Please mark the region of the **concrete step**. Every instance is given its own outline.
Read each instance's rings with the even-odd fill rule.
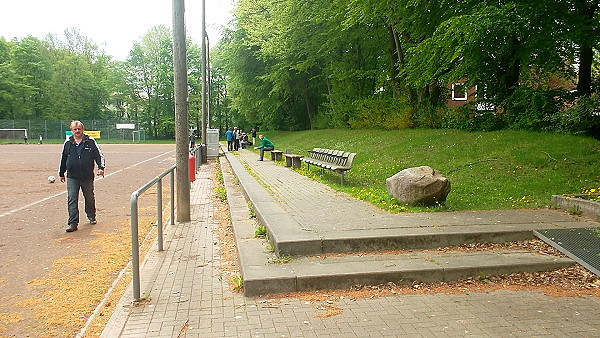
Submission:
[[[291,231],[283,232],[270,231],[269,236],[274,246],[274,251],[284,255],[315,255],[333,253],[368,252],[391,250],[422,250],[466,244],[487,242],[498,243],[521,241],[534,239],[534,228],[525,226],[503,225],[482,225],[478,226],[454,226],[442,228],[428,227],[419,227],[398,229],[393,231],[381,231],[363,232],[363,234],[340,234],[332,233],[318,237],[310,235],[305,236],[291,235]],[[269,216],[261,223],[267,225],[267,229],[271,230],[270,224],[284,224],[280,222],[274,222]],[[545,229],[542,226],[536,229]]]
[[[345,255],[337,257],[293,257],[286,263],[276,263],[283,260],[267,253],[262,258],[257,253],[258,246],[245,244],[238,248],[244,281],[244,295],[249,296],[288,292],[341,289],[357,285],[376,285],[391,282],[398,284],[410,284],[415,281],[428,282],[454,281],[473,277],[516,273],[521,272],[537,272],[557,269],[569,266],[575,263],[572,259],[530,253],[521,251],[452,252],[441,253],[421,252],[394,255],[377,253],[366,255]]]

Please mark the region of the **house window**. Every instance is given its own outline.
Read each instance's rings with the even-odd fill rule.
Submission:
[[[464,83],[454,83],[452,86],[452,100],[455,101],[466,101],[467,99],[467,92]]]

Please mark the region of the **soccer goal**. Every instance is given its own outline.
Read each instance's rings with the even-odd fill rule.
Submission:
[[[19,143],[23,142],[27,143],[28,139],[27,129],[0,129],[0,140],[1,140],[6,143]]]
[[[145,141],[145,130],[134,130],[133,132],[132,130],[133,139],[133,143],[139,143],[143,141]]]

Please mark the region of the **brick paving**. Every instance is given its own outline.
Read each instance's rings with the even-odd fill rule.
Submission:
[[[192,222],[166,227],[164,251],[151,250],[141,268],[141,293],[151,297],[143,306],[133,307],[128,306],[132,298],[131,288],[127,290],[103,333],[102,337],[407,337],[538,337],[600,337],[600,300],[592,297],[553,297],[532,291],[499,291],[487,293],[471,292],[459,295],[436,294],[420,295],[400,295],[368,299],[341,298],[333,303],[308,301],[292,298],[253,298],[231,291],[227,281],[221,274],[217,230],[219,221],[216,207],[208,197],[213,191],[210,175],[216,163],[211,160],[208,165],[201,166],[192,188]],[[339,307],[339,314],[323,318],[324,309],[332,305]]]

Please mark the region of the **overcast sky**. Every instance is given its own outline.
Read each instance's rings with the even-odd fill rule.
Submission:
[[[161,24],[172,28],[172,0],[0,0],[0,35],[8,40],[15,38],[21,39],[27,36],[33,36],[41,39],[49,33],[54,34],[63,40],[65,28],[76,28],[83,35],[89,38],[117,60],[125,60],[134,42],[138,41],[151,27]],[[225,25],[231,20],[232,0],[205,0],[207,33],[212,47],[219,40],[220,26]],[[186,0],[185,5],[186,34],[199,46],[201,42],[202,0]]]

